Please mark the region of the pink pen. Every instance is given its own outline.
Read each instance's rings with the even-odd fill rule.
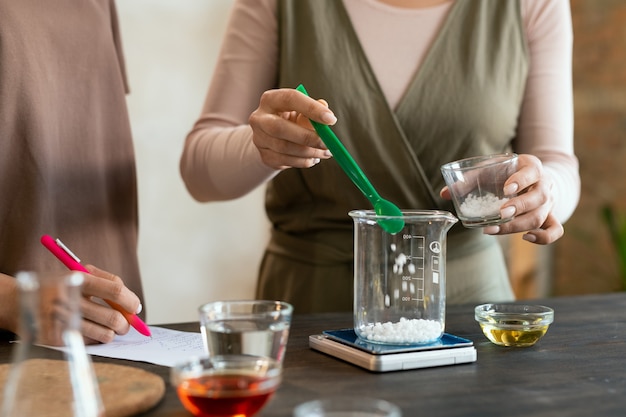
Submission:
[[[67,267],[71,270],[90,273],[80,262],[80,259],[58,239],[54,239],[46,234],[41,237],[41,243]],[[147,325],[135,314],[130,313],[124,310],[120,305],[108,300],[104,300],[109,306],[118,311],[124,316],[131,326],[135,328],[140,333],[146,336],[151,336],[151,333]]]

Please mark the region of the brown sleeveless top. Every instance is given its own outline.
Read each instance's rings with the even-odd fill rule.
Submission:
[[[278,0],[280,51],[279,86],[293,88],[302,83],[313,98],[326,98],[339,120],[333,129],[381,195],[404,209],[443,209],[453,211],[451,203],[440,198],[439,191],[444,185],[439,166],[447,162],[474,155],[497,153],[509,150],[515,134],[528,68],[528,60],[519,2],[470,0],[456,1],[396,110],[389,107],[352,26],[342,2],[334,0]],[[274,229],[268,251],[295,261],[318,266],[352,262],[353,226],[347,211],[372,207],[334,160],[330,159],[308,169],[283,170],[268,186],[266,208]],[[462,252],[494,243],[494,239],[483,235],[480,230],[468,230],[457,224],[450,233],[460,237],[448,240],[448,260],[461,255],[458,242],[474,242]],[[285,279],[261,276],[261,285],[265,279]]]

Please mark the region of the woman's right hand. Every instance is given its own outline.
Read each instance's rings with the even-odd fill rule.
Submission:
[[[131,329],[129,323],[121,313],[104,304],[103,299],[115,302],[127,311],[139,313],[141,309],[141,303],[137,295],[124,285],[122,279],[111,273],[99,269],[91,265],[86,265],[87,270],[91,273],[83,273],[84,278],[81,289],[83,296],[80,301],[80,309],[82,318],[80,329],[86,344],[103,343],[111,342],[117,334],[124,335]],[[63,336],[59,331],[63,326],[58,325],[57,320],[66,321],[69,309],[66,304],[53,297],[48,297],[40,307],[42,315],[41,319],[45,321],[41,326],[38,342],[46,345],[59,346],[64,345]],[[20,307],[18,302],[19,292],[17,287],[16,278],[0,273],[0,329],[5,329],[19,335],[20,331],[18,324],[19,311]]]
[[[100,300],[112,301],[129,312],[139,313],[142,307],[139,298],[129,289],[125,286],[122,279],[114,274],[97,268],[91,265],[87,265],[90,274],[85,274],[82,289],[83,297],[81,301],[81,308],[82,318],[81,331],[87,344],[112,342],[116,335],[126,334],[130,328],[129,323],[121,313],[104,304]]]
[[[317,101],[294,89],[277,89],[264,92],[260,100],[259,107],[250,115],[249,122],[253,132],[253,142],[259,151],[263,162],[268,166],[274,169],[299,168],[308,168],[314,166],[322,159],[328,159],[332,156],[311,125],[309,119],[325,124],[333,125],[337,120],[332,111],[328,109],[327,103],[322,100]]]

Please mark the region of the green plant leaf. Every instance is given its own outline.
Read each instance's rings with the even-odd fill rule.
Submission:
[[[622,216],[618,219],[614,208],[608,204],[602,207],[602,214],[604,221],[606,224],[612,241],[618,256],[619,266],[621,272],[622,284],[623,289],[626,290],[626,222]]]

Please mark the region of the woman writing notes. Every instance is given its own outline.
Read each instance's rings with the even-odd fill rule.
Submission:
[[[457,224],[448,235],[447,302],[452,303],[509,300],[514,298],[496,235],[522,233],[525,240],[538,244],[550,244],[563,234],[562,226],[577,206],[580,186],[577,161],[573,149],[571,65],[572,39],[571,19],[568,0],[456,1],[425,0],[240,0],[234,4],[226,35],[201,116],[186,139],[180,169],[189,191],[199,201],[231,200],[267,183],[266,210],[274,228],[260,270],[256,297],[291,301],[298,312],[351,311],[353,286],[352,265],[353,225],[347,211],[370,205],[333,160],[306,118],[330,125],[381,194],[401,208],[451,209],[450,202],[439,194],[445,185],[439,169],[443,163],[471,156],[513,151],[521,155],[514,186],[525,192],[502,206],[502,216],[516,218],[502,225],[470,230]],[[293,89],[301,83],[306,87],[312,99]]]

